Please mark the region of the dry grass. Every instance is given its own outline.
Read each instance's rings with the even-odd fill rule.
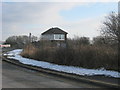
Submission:
[[[22,56],[32,58],[38,60],[40,60],[54,63],[58,64],[65,65],[77,66],[87,68],[96,68],[94,69],[104,67],[106,69],[110,70],[114,70],[118,71],[118,54],[117,50],[114,49],[114,48],[107,46],[103,46],[87,45],[75,45],[71,43],[70,44],[67,48],[62,48],[52,47],[48,45],[44,45],[44,46],[38,48],[31,44],[32,45],[29,45],[25,48],[24,49],[22,53],[21,54]]]

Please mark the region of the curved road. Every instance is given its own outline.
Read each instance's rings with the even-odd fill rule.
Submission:
[[[13,65],[3,61],[2,64],[2,88],[84,88],[86,87],[93,88],[97,86],[94,86],[83,83],[77,82],[63,78],[57,77],[50,75],[45,74],[38,72],[33,71],[23,68],[19,67],[15,65]]]

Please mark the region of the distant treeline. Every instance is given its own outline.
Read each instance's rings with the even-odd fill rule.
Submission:
[[[7,38],[4,44],[10,44],[12,48],[22,48],[29,44],[31,42],[33,42],[37,40],[37,37],[36,36],[32,36],[30,39],[30,37],[25,35],[20,35],[22,36],[11,36]]]

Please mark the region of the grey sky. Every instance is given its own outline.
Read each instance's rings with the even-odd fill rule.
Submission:
[[[8,2],[2,4],[2,20],[3,18],[2,25],[2,39],[4,40],[10,36],[15,35],[27,35],[31,32],[34,35],[39,37],[41,34],[43,32],[47,30],[52,27],[58,27],[68,32],[68,37],[72,38],[74,35],[81,36],[86,36],[91,38],[96,36],[99,35],[99,31],[97,31],[100,27],[101,23],[104,19],[104,15],[105,17],[112,9],[114,7],[116,11],[116,6],[115,8],[113,3],[113,7],[110,7],[108,3],[107,5],[109,6],[107,7],[100,8],[103,9],[106,8],[107,11],[103,12],[101,9],[101,13],[98,16],[97,14],[94,16],[86,15],[87,14],[93,13],[95,14],[96,11],[94,10],[95,12],[88,12],[93,10],[92,9],[92,8],[88,11],[85,12],[84,10],[79,13],[79,9],[80,11],[83,7],[83,9],[90,7],[94,7],[95,4],[95,6],[100,3],[96,3],[80,2],[71,2],[73,3],[67,2],[68,3],[62,2],[24,2],[12,3]],[[83,16],[85,15],[85,17],[81,18],[80,18],[83,14]],[[71,15],[68,15],[69,12]],[[74,13],[70,13],[72,12],[74,12]],[[68,16],[70,17],[65,17]],[[101,3],[100,5],[102,5]],[[110,9],[108,9],[109,7]],[[78,15],[79,14],[79,17]]]

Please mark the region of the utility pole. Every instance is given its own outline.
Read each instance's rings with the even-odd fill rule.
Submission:
[[[30,48],[31,38],[31,33],[29,33],[29,37],[28,48],[28,58],[31,58],[29,57],[30,55],[29,51],[30,53]]]
[[[31,33],[29,33],[29,43],[31,43]]]

